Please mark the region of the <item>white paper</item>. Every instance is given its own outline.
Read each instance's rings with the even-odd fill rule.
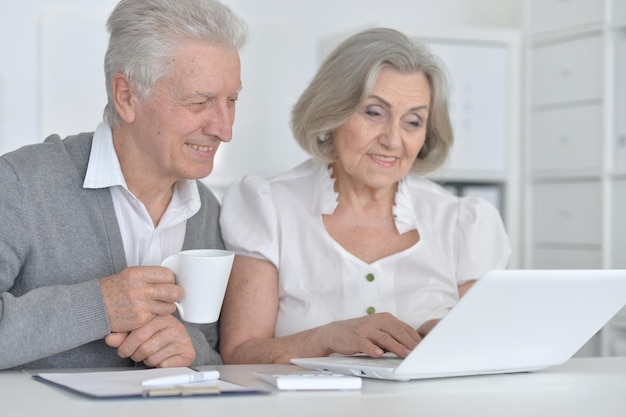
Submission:
[[[189,372],[189,368],[166,368],[139,370],[117,371],[43,373],[35,375],[41,379],[52,382],[77,392],[93,397],[108,398],[142,396],[146,393],[145,389],[141,386],[141,382],[145,380],[160,377],[177,375]],[[220,393],[235,392],[254,392],[258,390],[230,383],[222,380],[209,381],[176,385],[182,387],[192,387],[196,388],[209,387],[216,387]]]

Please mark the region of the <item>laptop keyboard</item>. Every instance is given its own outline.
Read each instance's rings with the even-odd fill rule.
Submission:
[[[341,360],[337,362],[344,363],[352,365],[363,366],[372,366],[390,368],[394,368],[398,366],[402,361],[402,359],[395,357],[385,357],[375,358],[364,356],[352,356]]]

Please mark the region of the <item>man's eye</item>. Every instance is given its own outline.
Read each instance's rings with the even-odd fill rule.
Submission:
[[[201,102],[196,102],[189,104],[189,106],[190,110],[195,111],[199,111],[203,109],[206,105],[207,102],[205,101]]]

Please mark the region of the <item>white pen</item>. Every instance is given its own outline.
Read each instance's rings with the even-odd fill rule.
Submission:
[[[218,380],[220,375],[218,371],[212,370],[213,371],[197,372],[190,372],[182,374],[160,377],[155,378],[142,381],[142,387],[151,387],[168,386],[188,383]]]

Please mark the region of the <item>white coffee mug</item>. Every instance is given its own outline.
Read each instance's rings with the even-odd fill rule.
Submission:
[[[175,303],[182,320],[193,323],[212,323],[218,320],[234,258],[234,253],[230,251],[217,249],[200,249],[183,251],[170,256],[163,261],[161,265],[171,270],[176,275],[176,284],[184,288],[185,294],[180,302]]]

